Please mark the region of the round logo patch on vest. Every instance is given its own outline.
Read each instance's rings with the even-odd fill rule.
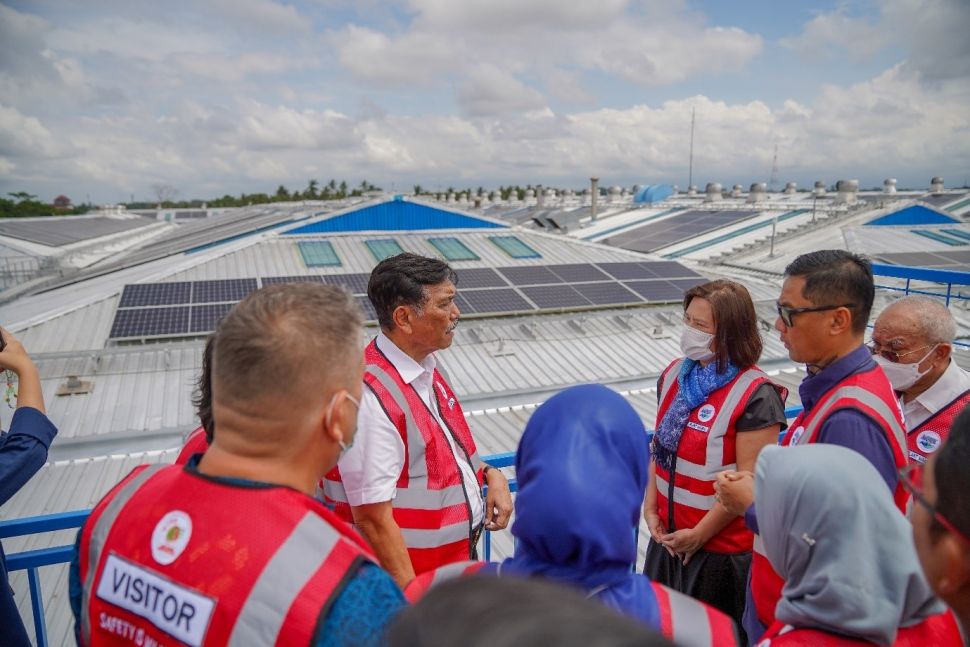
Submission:
[[[797,426],[792,432],[790,445],[797,445],[805,430],[804,426]]]
[[[184,551],[190,539],[192,532],[192,520],[184,511],[175,510],[167,513],[156,525],[151,538],[151,545],[152,555],[156,562],[162,565],[168,565],[175,561]]]
[[[942,440],[940,435],[936,432],[932,431],[922,431],[917,437],[916,443],[920,451],[928,454],[937,450],[941,444]]]
[[[698,419],[702,422],[706,422],[710,421],[714,417],[716,413],[716,408],[710,404],[706,404],[700,408],[697,415]]]

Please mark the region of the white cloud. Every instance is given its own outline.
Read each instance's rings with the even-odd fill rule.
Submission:
[[[211,6],[235,24],[242,27],[262,32],[270,31],[288,36],[295,34],[305,34],[311,32],[309,20],[302,16],[294,6],[275,2],[271,0],[210,0]]]
[[[857,60],[865,61],[874,56],[877,52],[891,43],[891,35],[877,24],[869,20],[850,17],[842,7],[832,12],[819,14],[806,24],[801,34],[796,37],[780,40],[781,44],[796,51],[805,59],[820,60],[830,60],[847,54]]]
[[[0,104],[0,153],[7,155],[13,155],[29,158],[49,158],[59,153],[62,148],[49,131],[37,118],[23,114],[15,108]]]
[[[492,116],[512,112],[519,112],[537,109],[545,106],[545,101],[541,93],[502,70],[492,65],[483,64],[472,69],[466,76],[466,80],[458,90],[457,99],[464,113],[471,116]]]

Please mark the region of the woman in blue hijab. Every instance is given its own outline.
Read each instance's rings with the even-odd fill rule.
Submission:
[[[496,566],[498,575],[540,576],[575,587],[608,606],[654,627],[681,644],[735,645],[734,623],[726,615],[668,588],[651,583],[648,578],[632,571],[637,557],[636,542],[641,506],[648,476],[649,450],[645,429],[639,416],[622,396],[600,385],[581,385],[564,390],[538,408],[527,424],[516,454],[517,497],[512,532],[516,539],[515,555]]]

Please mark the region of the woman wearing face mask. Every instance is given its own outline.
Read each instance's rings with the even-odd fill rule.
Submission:
[[[684,327],[681,338],[683,357],[671,362],[658,379],[658,412],[652,450],[653,457],[643,513],[651,535],[644,571],[650,578],[721,609],[741,624],[753,539],[741,516],[734,516],[716,501],[714,486],[717,473],[723,470],[753,470],[760,449],[776,442],[779,431],[786,425],[784,413],[786,390],[772,383],[755,364],[763,351],[754,307],[746,288],[729,280],[716,280],[691,288],[684,296]]]

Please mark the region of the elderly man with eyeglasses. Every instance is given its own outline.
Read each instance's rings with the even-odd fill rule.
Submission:
[[[909,496],[899,482],[898,470],[906,465],[905,434],[901,412],[890,383],[864,344],[864,336],[874,297],[874,282],[870,261],[845,250],[820,250],[799,256],[784,270],[786,275],[777,304],[778,316],[775,327],[792,360],[806,364],[807,375],[798,388],[804,411],[792,422],[781,444],[794,446],[812,443],[830,443],[844,446],[865,456],[880,473],[900,510],[905,511]],[[743,623],[750,640],[755,640],[775,621],[774,610],[784,584],[768,562],[759,538],[756,534],[747,604]],[[748,528],[758,533],[751,472],[722,472],[715,487],[722,506],[737,513],[744,511]]]
[[[882,368],[899,397],[906,427],[909,459],[921,464],[942,445],[956,416],[970,401],[970,373],[960,368],[951,356],[956,330],[953,316],[941,300],[912,294],[892,303],[876,319],[869,347],[874,359]]]

